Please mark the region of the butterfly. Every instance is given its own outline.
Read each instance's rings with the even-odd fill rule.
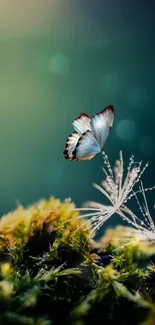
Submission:
[[[100,112],[96,114],[91,118],[87,114],[83,113],[79,115],[79,117],[74,120],[72,124],[75,131],[68,136],[65,147],[64,153],[65,159],[78,161],[89,160],[93,158],[96,154],[102,151],[105,143],[109,135],[111,128],[113,124],[114,116],[114,108],[111,104],[104,109]]]

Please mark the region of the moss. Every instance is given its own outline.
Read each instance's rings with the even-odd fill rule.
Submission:
[[[48,200],[43,200],[25,209],[21,205],[14,211],[3,217],[0,221],[0,324],[24,324],[51,325],[64,324],[76,325],[99,324],[113,324],[117,323],[125,325],[134,324],[150,325],[155,324],[155,267],[153,263],[155,258],[155,244],[139,242],[130,228],[118,227],[114,229],[109,229],[98,243],[90,239],[90,231],[85,229],[85,221],[78,218],[78,214],[73,203],[68,200],[62,201],[52,198]],[[130,243],[128,243],[128,235],[130,235]]]

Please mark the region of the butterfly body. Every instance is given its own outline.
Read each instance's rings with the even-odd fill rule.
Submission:
[[[87,114],[83,113],[76,119],[72,123],[75,131],[69,135],[67,139],[65,148],[64,153],[65,158],[71,160],[89,160],[93,158],[96,154],[102,151],[105,143],[109,135],[111,128],[113,124],[114,116],[114,109],[112,105],[109,105],[103,110],[95,115],[91,119]]]

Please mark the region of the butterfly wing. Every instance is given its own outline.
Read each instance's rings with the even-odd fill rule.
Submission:
[[[92,119],[91,124],[91,130],[95,137],[100,147],[100,150],[102,150],[105,143],[110,132],[111,128],[113,124],[114,116],[114,109],[112,105],[111,105],[109,106],[108,106],[103,110],[99,113],[95,115]]]
[[[69,135],[66,141],[66,143],[64,153],[65,159],[73,160],[72,159],[73,155],[74,148],[75,149],[79,139],[81,136],[82,135],[76,132],[73,132],[73,133]]]
[[[78,117],[78,118],[74,120],[72,124],[76,132],[80,133],[81,134],[82,134],[88,130],[91,130],[90,123],[91,123],[91,119],[87,114],[83,113]]]
[[[78,141],[75,149],[73,152],[73,159],[76,160],[89,160],[93,158],[96,154],[100,152],[100,147],[97,142],[92,132],[88,130],[80,137]]]

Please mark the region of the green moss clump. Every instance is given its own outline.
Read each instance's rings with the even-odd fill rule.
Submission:
[[[99,242],[91,241],[89,230],[85,230],[85,221],[78,218],[78,214],[73,203],[68,200],[64,202],[51,198],[47,201],[43,200],[25,210],[21,205],[14,211],[3,217],[0,221],[0,324],[18,324],[55,325],[59,324],[68,325],[113,324],[118,323],[124,325],[151,325],[155,324],[155,247],[154,243],[141,243],[137,241],[130,228],[119,227],[108,230]],[[130,243],[125,239],[121,240],[126,232],[130,233]]]

